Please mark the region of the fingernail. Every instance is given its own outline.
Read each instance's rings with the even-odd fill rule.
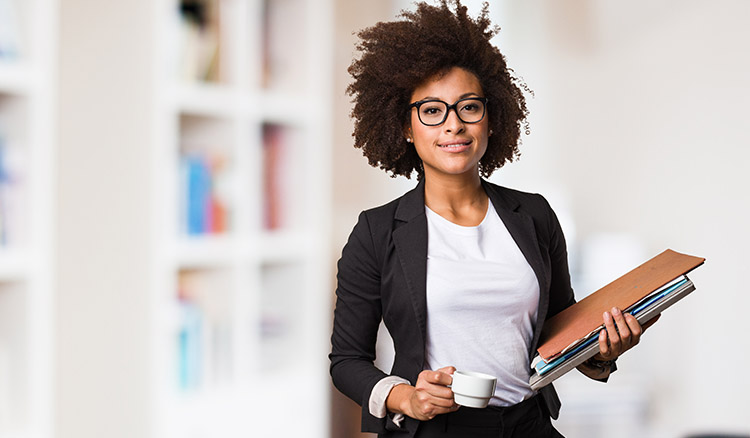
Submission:
[[[614,315],[618,315],[620,314],[620,310],[618,308],[614,307],[613,306],[612,313]]]

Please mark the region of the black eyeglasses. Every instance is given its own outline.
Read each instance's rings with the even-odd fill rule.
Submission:
[[[416,107],[418,111],[418,117],[421,123],[427,126],[436,126],[444,123],[451,109],[455,110],[456,114],[461,121],[468,124],[478,123],[484,118],[486,111],[487,98],[483,97],[469,97],[461,99],[450,105],[442,100],[434,99],[428,99],[415,102],[410,104],[409,108]]]

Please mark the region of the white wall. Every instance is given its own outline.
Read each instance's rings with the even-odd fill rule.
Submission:
[[[104,2],[88,0],[62,0],[60,5],[59,102],[57,244],[57,348],[58,356],[55,436],[61,438],[110,438],[147,437],[149,433],[149,334],[148,319],[150,280],[150,165],[152,98],[151,89],[151,1]]]

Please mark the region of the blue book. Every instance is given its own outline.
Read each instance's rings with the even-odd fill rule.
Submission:
[[[205,160],[199,157],[185,157],[186,172],[187,206],[186,205],[187,233],[190,235],[198,235],[206,233],[209,229],[209,216],[211,189],[211,179],[210,170]]]

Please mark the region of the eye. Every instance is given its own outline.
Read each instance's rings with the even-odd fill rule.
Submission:
[[[461,111],[464,112],[476,112],[480,110],[480,107],[478,103],[474,102],[469,102],[462,106]]]
[[[421,111],[423,114],[432,116],[437,115],[441,115],[444,110],[444,106],[439,104],[430,103],[422,104]]]

